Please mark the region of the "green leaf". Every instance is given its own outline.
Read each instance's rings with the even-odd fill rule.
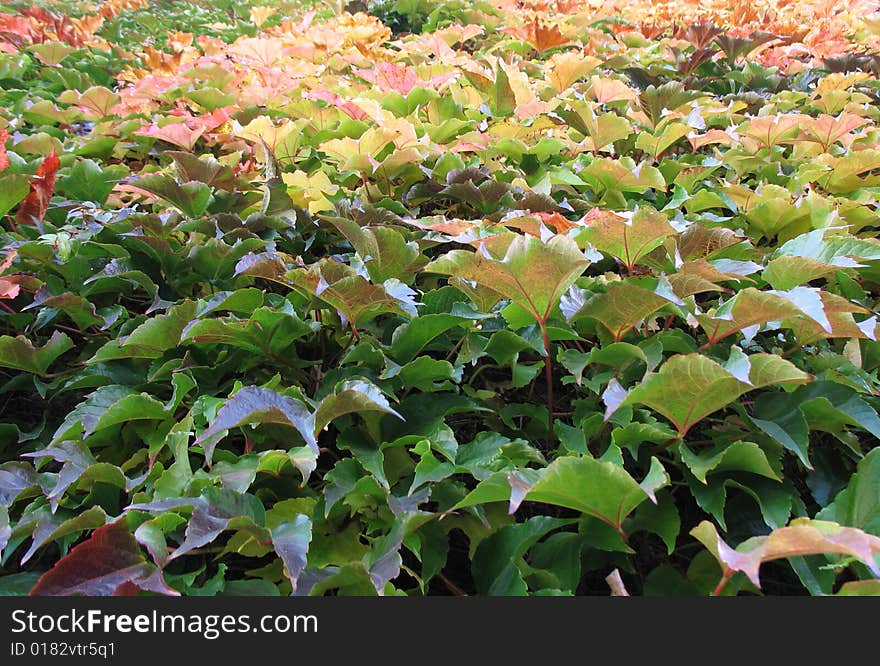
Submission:
[[[479,594],[495,596],[523,596],[527,594],[528,588],[520,570],[524,565],[523,557],[529,549],[549,532],[571,523],[573,521],[543,516],[536,516],[520,524],[503,527],[481,542],[474,555],[472,565],[473,576]]]
[[[293,345],[295,341],[316,332],[321,326],[315,322],[307,322],[300,319],[288,302],[286,309],[281,311],[266,307],[256,309],[249,320],[240,320],[233,317],[193,320],[182,330],[179,344],[204,344],[208,343],[223,344],[243,349],[257,355],[270,356],[281,356]]]
[[[472,321],[464,317],[452,314],[437,313],[435,314],[424,314],[396,328],[393,333],[390,351],[393,358],[400,363],[406,363],[414,359],[423,348],[433,340],[448,330]]]
[[[420,252],[418,245],[414,242],[407,242],[402,234],[389,227],[362,227],[354,221],[346,218],[321,215],[321,218],[331,223],[347,239],[363,261],[371,280],[376,283],[381,283],[388,279],[395,278],[405,282],[410,281],[418,270],[426,264],[427,260]]]
[[[696,454],[681,441],[678,448],[682,461],[686,464],[695,477],[706,484],[706,475],[713,472],[728,471],[744,471],[756,474],[775,480],[781,480],[778,473],[773,468],[768,460],[765,452],[755,442],[737,441],[730,444],[718,444]]]
[[[589,213],[584,220],[586,226],[577,234],[577,240],[582,243],[588,243],[600,251],[615,257],[623,263],[630,272],[648,254],[661,245],[664,239],[676,233],[664,214],[643,206],[633,213],[616,213],[596,210],[597,214]]]
[[[162,420],[168,417],[164,404],[146,393],[126,395],[112,404],[104,411],[93,425],[89,424],[85,433],[87,435],[107,427],[134,420]]]
[[[323,259],[306,269],[296,269],[287,273],[285,277],[291,284],[335,308],[342,317],[356,327],[366,321],[384,313],[393,313],[412,316],[416,315],[415,303],[410,298],[412,292],[404,284],[400,296],[390,292],[384,285],[375,285],[356,273],[351,267],[330,259]],[[393,289],[392,280],[387,283]]]
[[[52,438],[53,445],[65,440],[79,439],[81,436],[90,434],[109,408],[126,398],[137,394],[134,390],[129,387],[118,385],[109,385],[100,387],[89,395],[85,401],[79,403],[74,409],[69,412],[62,423],[56,430]]]
[[[444,274],[471,281],[484,286],[511,300],[541,323],[546,322],[552,309],[558,302],[561,296],[574,282],[587,266],[589,262],[573,241],[566,236],[555,235],[546,243],[530,235],[518,236],[513,238],[500,259],[495,257],[484,246],[477,252],[455,249],[426,266],[425,271]]]
[[[514,92],[511,87],[505,68],[501,66],[497,66],[495,74],[496,74],[494,84],[491,90],[491,94],[490,101],[492,113],[497,117],[504,117],[512,115],[516,107],[516,101]]]
[[[318,449],[314,434],[314,417],[301,402],[264,388],[249,386],[241,389],[228,399],[218,411],[216,417],[211,424],[196,440],[197,445],[217,434],[245,424],[270,423],[287,425],[296,429],[317,456]]]
[[[88,509],[78,514],[65,519],[61,516],[57,515],[46,516],[45,520],[40,520],[35,527],[32,544],[22,557],[21,564],[27,562],[36,552],[40,548],[46,544],[53,542],[68,535],[103,526],[107,521],[107,515],[101,507],[96,506]]]
[[[343,382],[335,392],[321,400],[316,409],[314,416],[314,431],[316,436],[333,420],[345,414],[373,411],[390,414],[402,420],[402,416],[392,409],[385,395],[373,384],[364,380],[359,379]]]
[[[692,129],[689,125],[679,122],[670,122],[663,127],[659,134],[655,132],[640,132],[636,141],[636,147],[655,158],[655,159],[676,142],[686,136]]]
[[[604,204],[620,209],[628,208],[624,192],[644,193],[649,189],[665,189],[666,183],[660,171],[656,168],[643,163],[637,165],[630,157],[623,157],[619,159],[607,158],[595,159],[585,168],[579,172],[578,176],[594,190]]]
[[[829,275],[838,270],[837,266],[826,264],[811,258],[786,255],[782,255],[771,260],[760,276],[776,290],[789,290],[795,287]]]
[[[195,314],[196,302],[186,300],[168,309],[166,314],[151,317],[135,329],[124,339],[114,339],[101,347],[88,362],[92,363],[121,358],[159,358],[165,352],[178,346],[182,332]]]
[[[102,206],[106,201],[115,184],[128,174],[128,169],[121,165],[111,165],[102,169],[101,165],[90,159],[82,159],[77,161],[66,177],[60,179],[56,188],[63,194],[74,201],[90,201]]]
[[[45,345],[41,347],[34,347],[33,343],[25,337],[21,335],[15,337],[9,336],[0,336],[0,367],[4,367],[40,375],[45,375],[49,367],[56,359],[74,346],[73,341],[65,334],[56,331]]]
[[[514,503],[517,485],[521,488],[522,499],[566,507],[596,518],[620,531],[623,520],[659,486],[652,482],[645,489],[620,466],[611,462],[601,462],[593,459],[564,456],[557,459],[537,475],[531,474],[524,484],[522,480],[505,472],[496,473],[481,483],[453,508],[457,509],[483,503],[510,500],[514,510],[519,503]],[[663,480],[657,479],[661,485],[668,482],[663,472]],[[525,472],[534,472],[534,470],[521,470]]]
[[[24,572],[20,573],[0,576],[0,596],[8,597],[21,596],[28,596],[30,591],[36,584],[41,574],[38,572]]]
[[[833,502],[817,514],[817,519],[830,520],[841,524],[859,528],[874,535],[880,536],[880,486],[880,448],[874,448],[858,464],[856,473],[852,475],[846,488],[838,493]]]
[[[614,284],[606,292],[594,295],[569,317],[569,321],[576,321],[581,318],[590,318],[596,320],[610,332],[616,341],[620,340],[629,330],[669,302],[668,300],[647,289],[629,284]]]
[[[840,436],[847,427],[854,426],[865,430],[876,437],[880,437],[880,416],[853,389],[831,381],[815,381],[790,393],[776,393],[759,396],[756,400],[750,416],[755,425],[797,455],[806,467],[812,469],[808,451],[810,429],[823,429]]]
[[[50,295],[48,291],[43,288],[35,294],[33,302],[21,310],[26,311],[33,308],[56,308],[69,316],[81,331],[91,326],[100,326],[105,323],[104,319],[98,316],[95,310],[95,306],[85,298],[71,292],[67,292],[54,296]]]
[[[835,596],[871,596],[873,597],[880,596],[880,580],[867,580],[865,581],[851,581],[844,584]]]
[[[4,215],[21,202],[28,194],[30,190],[29,180],[26,175],[4,173],[0,175],[0,216]]]
[[[658,495],[658,500],[656,504],[650,502],[639,505],[631,516],[624,524],[624,529],[629,535],[639,531],[646,531],[654,533],[661,537],[667,548],[667,554],[671,555],[675,551],[676,541],[681,529],[681,519],[672,493],[668,492]]]
[[[204,214],[213,200],[212,187],[200,182],[189,182],[181,184],[169,176],[155,174],[145,176],[133,181],[131,185],[150,193],[172,204],[188,217],[198,217]]]
[[[680,437],[684,436],[691,427],[705,417],[729,404],[748,391],[774,384],[806,383],[811,377],[786,360],[774,355],[760,353],[746,357],[748,366],[742,368],[735,374],[711,359],[700,354],[683,354],[672,357],[661,366],[659,371],[651,373],[639,384],[632,389],[623,404],[644,404],[668,418],[677,429]]]

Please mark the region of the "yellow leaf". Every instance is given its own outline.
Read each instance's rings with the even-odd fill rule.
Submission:
[[[587,75],[600,64],[601,60],[593,56],[585,56],[577,51],[567,51],[552,56],[548,61],[548,67],[546,73],[546,79],[558,92],[562,92],[579,79]]]
[[[261,27],[266,20],[277,12],[277,8],[264,6],[258,6],[254,7],[251,7],[249,12],[251,20],[258,28]]]

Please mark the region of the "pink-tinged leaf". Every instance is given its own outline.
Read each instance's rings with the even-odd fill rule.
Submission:
[[[190,119],[186,121],[187,125],[193,130],[202,134],[212,132],[225,124],[231,120],[231,114],[235,107],[221,107],[210,112]]]
[[[74,595],[97,596],[111,596],[129,583],[140,587],[147,586],[152,589],[159,588],[155,579],[150,580],[156,571],[155,567],[147,562],[140,550],[136,540],[121,520],[96,529],[88,540],[76,546],[41,577],[30,592],[30,596],[67,596]],[[172,590],[165,588],[164,594],[172,594]]]
[[[861,117],[850,113],[842,113],[836,117],[826,114],[822,114],[818,117],[802,124],[800,140],[818,143],[826,152],[837,141],[845,142],[849,134],[855,130],[870,123],[870,119]]]
[[[742,571],[756,587],[760,587],[759,569],[764,562],[793,557],[826,554],[836,554],[856,558],[865,563],[875,576],[880,577],[880,569],[875,558],[880,554],[880,538],[853,527],[843,527],[833,522],[799,518],[792,521],[790,525],[775,530],[768,535],[749,538],[734,549],[725,543],[712,523],[703,520],[690,534],[703,544],[717,560],[722,569],[724,581],[736,572]]]
[[[791,114],[780,114],[768,116],[753,117],[738,129],[741,134],[757,143],[757,147],[770,147],[774,145],[793,141],[802,125],[812,121],[811,117],[793,113]]]
[[[20,205],[16,215],[16,221],[20,224],[39,224],[45,216],[54,190],[56,173],[60,166],[60,160],[54,149],[42,162],[30,184],[30,191]]]
[[[8,131],[4,128],[0,128],[0,171],[5,170],[10,164],[5,144],[9,137]]]
[[[718,129],[711,129],[703,134],[698,134],[694,132],[687,135],[688,140],[690,143],[693,151],[695,152],[705,145],[718,144],[729,146],[733,145],[736,141],[738,137],[732,132],[728,132]]]
[[[8,276],[0,279],[0,298],[7,299],[13,299],[17,297],[20,291],[20,287],[19,282],[20,276]],[[0,275],[10,268],[16,256],[15,250],[10,250],[5,259],[0,264]]]
[[[371,83],[382,91],[398,93],[403,96],[407,95],[416,87],[428,87],[434,89],[439,89],[454,76],[454,71],[432,77],[427,80],[423,79],[413,67],[409,65],[390,62],[379,62],[371,69],[355,69],[354,73],[359,77]]]
[[[158,139],[179,147],[184,150],[191,151],[199,138],[204,133],[204,128],[194,129],[190,128],[185,122],[177,122],[167,124],[161,127],[154,124],[146,126],[135,132],[136,134]]]
[[[0,298],[6,298],[11,299],[16,297],[21,289],[21,285],[16,282],[14,278],[0,278]]]
[[[329,104],[338,108],[355,120],[365,120],[369,117],[368,113],[354,102],[350,100],[346,100],[338,94],[328,90],[322,89],[311,91],[304,95],[307,99],[319,100]]]
[[[621,81],[616,79],[600,77],[595,75],[591,77],[591,82],[588,94],[591,98],[600,103],[606,104],[618,101],[637,99],[639,95],[637,91],[631,88]]]

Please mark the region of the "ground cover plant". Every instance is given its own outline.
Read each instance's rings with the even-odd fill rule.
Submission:
[[[180,0],[4,3],[0,24],[0,594],[321,595],[598,595],[880,594],[880,423],[878,326],[880,147],[880,6],[868,1],[599,2],[590,0],[309,3]]]

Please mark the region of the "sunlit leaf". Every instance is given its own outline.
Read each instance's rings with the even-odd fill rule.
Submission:
[[[683,354],[674,356],[664,363],[657,372],[651,373],[638,385],[631,390],[624,404],[644,404],[663,415],[673,423],[682,437],[695,424],[707,416],[731,403],[746,392],[775,384],[805,383],[811,377],[786,360],[774,355],[761,353],[748,356],[748,373],[737,376],[720,364],[701,354]]]
[[[539,322],[545,322],[561,296],[590,263],[572,240],[565,236],[555,235],[546,243],[532,236],[525,235],[514,238],[501,257],[494,256],[484,248],[476,252],[454,250],[435,260],[424,269],[429,272],[440,273],[475,282],[489,288],[520,306]]]

